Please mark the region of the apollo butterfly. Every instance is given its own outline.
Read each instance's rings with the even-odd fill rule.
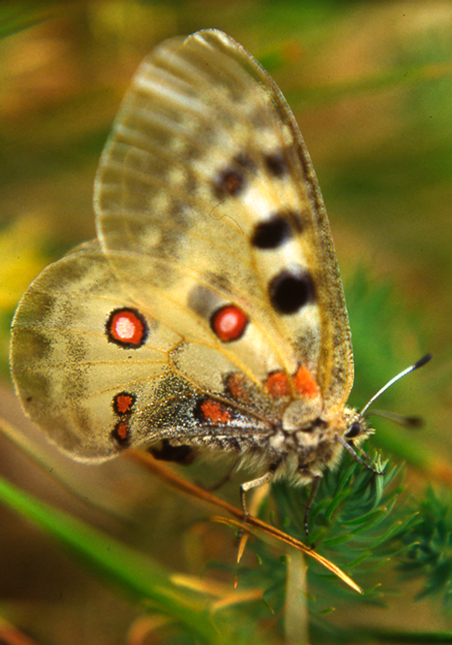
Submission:
[[[351,450],[371,433],[362,414],[345,406],[353,383],[353,355],[347,311],[326,213],[312,166],[292,112],[272,79],[245,49],[221,31],[207,30],[162,43],[141,65],[124,100],[98,168],[94,196],[98,239],[83,245],[42,272],[22,298],[14,318],[12,334],[12,373],[24,409],[56,445],[76,459],[94,463],[116,456],[129,447],[149,446],[159,441],[176,450],[181,447],[234,454],[264,473],[242,485],[242,504],[246,490],[282,475],[301,485],[316,481],[325,467],[335,466],[344,447]],[[428,357],[406,371],[419,367]]]

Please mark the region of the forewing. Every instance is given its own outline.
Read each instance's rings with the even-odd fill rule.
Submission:
[[[270,77],[242,47],[220,31],[209,30],[163,43],[142,63],[124,100],[112,136],[103,155],[96,180],[95,201],[99,238],[115,275],[131,297],[151,309],[156,319],[188,340],[178,366],[188,379],[202,380],[201,365],[209,363],[209,350],[217,350],[258,387],[274,369],[293,375],[299,364],[306,366],[319,385],[325,408],[344,405],[353,381],[352,349],[344,298],[326,214],[312,166],[291,111]],[[250,321],[245,336],[226,346],[211,329],[213,312],[232,302],[244,312]]]

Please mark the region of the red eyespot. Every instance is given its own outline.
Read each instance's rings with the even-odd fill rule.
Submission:
[[[130,428],[128,424],[123,421],[119,421],[112,432],[112,437],[120,446],[125,447],[130,443]]]
[[[114,397],[113,402],[113,406],[115,413],[119,415],[131,413],[133,405],[135,401],[135,396],[126,392],[121,392]]]
[[[137,310],[126,308],[114,310],[110,315],[106,325],[106,332],[109,340],[124,348],[138,348],[142,346],[147,339],[148,331],[148,327],[145,319]]]
[[[229,342],[238,340],[243,336],[249,321],[248,317],[240,309],[234,305],[226,305],[218,310],[212,315],[211,322],[211,328],[219,339],[224,342]]]
[[[213,425],[225,425],[232,421],[233,416],[230,410],[223,404],[212,399],[203,399],[198,404],[194,412],[199,421],[209,423]]]

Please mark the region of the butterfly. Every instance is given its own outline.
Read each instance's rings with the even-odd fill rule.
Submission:
[[[372,433],[362,414],[346,406],[355,373],[346,305],[326,212],[311,162],[292,112],[272,79],[244,48],[223,32],[209,29],[161,43],[141,64],[125,97],[99,165],[93,194],[98,239],[84,244],[44,270],[21,299],[13,322],[11,358],[13,379],[25,411],[56,445],[75,459],[93,463],[106,460],[131,447],[148,447],[160,441],[170,450],[194,449],[234,455],[260,475],[242,485],[242,502],[245,510],[244,492],[276,477],[287,477],[297,485],[314,482],[325,468],[336,465],[344,448],[352,449]]]

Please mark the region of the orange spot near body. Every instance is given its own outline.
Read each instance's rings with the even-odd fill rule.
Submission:
[[[216,401],[211,399],[206,399],[201,405],[201,410],[203,415],[205,419],[213,424],[226,424],[232,420],[232,415],[228,408],[222,404]]]
[[[293,383],[296,391],[301,395],[306,397],[311,398],[318,396],[319,392],[318,386],[314,378],[309,371],[305,366],[301,366],[297,371],[293,377]]]
[[[240,339],[243,335],[249,322],[248,318],[241,309],[234,305],[227,305],[216,311],[213,315],[211,321],[211,325],[212,329],[218,338],[224,342],[230,342]]]
[[[291,392],[290,385],[288,378],[285,372],[280,371],[276,371],[268,375],[265,385],[268,394],[274,398],[279,398],[289,396]]]

